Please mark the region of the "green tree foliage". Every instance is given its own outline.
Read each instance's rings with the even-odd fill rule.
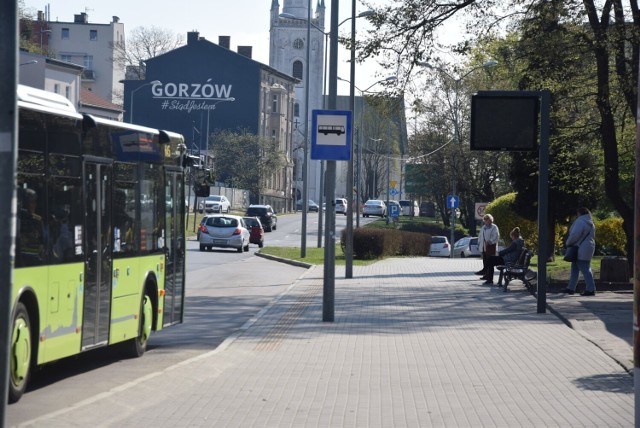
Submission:
[[[570,195],[583,197],[585,188],[589,189],[586,200],[595,201],[593,194],[603,188],[590,176],[572,176],[573,187],[569,181],[562,187],[562,174],[568,176],[578,169],[589,171],[593,177],[602,174],[608,200],[624,221],[628,252],[633,246],[633,170],[634,156],[633,143],[636,129],[638,72],[640,39],[640,14],[637,0],[618,0],[599,2],[592,0],[537,0],[533,2],[521,0],[492,1],[482,0],[443,3],[414,0],[399,0],[381,5],[370,19],[372,26],[367,37],[359,37],[360,59],[379,56],[383,67],[405,71],[400,79],[407,83],[421,61],[433,61],[440,49],[437,30],[454,16],[467,26],[467,38],[453,47],[456,53],[469,53],[480,37],[493,34],[496,24],[504,24],[501,29],[515,32],[523,38],[516,56],[525,66],[518,86],[504,89],[538,90],[549,89],[554,96],[554,120],[552,132],[557,144],[572,145],[576,150],[552,149],[552,155],[561,157],[567,168],[555,170],[557,190],[568,190]],[[564,197],[554,200],[572,210],[576,206]],[[520,175],[534,177],[532,169],[518,169]],[[596,140],[599,145],[599,154],[592,149]],[[375,8],[375,3],[366,5]]]
[[[227,130],[222,130],[214,133],[210,139],[210,146],[213,147],[212,153],[214,158],[214,173],[218,181],[222,181],[229,186],[248,189],[252,194],[253,201],[259,195],[285,164],[284,156],[279,147],[278,142],[274,139],[255,135],[246,130],[235,132]]]

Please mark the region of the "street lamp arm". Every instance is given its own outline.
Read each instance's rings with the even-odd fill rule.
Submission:
[[[375,82],[364,90],[359,88],[359,87],[354,84],[353,86],[362,94],[363,94],[367,92],[374,86],[380,83],[384,83],[396,81],[397,80],[397,76],[389,76],[385,78]],[[342,78],[338,76],[337,79],[351,84],[351,81],[347,79]]]
[[[307,22],[307,19],[298,17],[292,14],[283,12],[278,15],[281,17],[287,19],[297,20]],[[367,10],[358,14],[355,18],[361,18],[371,16],[375,14],[375,11],[371,10]],[[326,32],[312,22],[309,22],[310,25],[320,31],[325,35],[330,35],[330,32]],[[349,17],[338,23],[338,27],[354,18],[355,17]]]
[[[130,113],[129,122],[133,124],[133,115],[134,95],[135,93],[142,88],[151,85],[161,85],[162,83],[161,81],[157,80],[153,80],[153,81],[145,83],[132,90],[130,96]]]
[[[444,68],[439,66],[435,66],[427,62],[418,62],[417,65],[432,69],[437,71],[447,76],[451,80],[458,84],[465,78],[472,73],[477,70],[482,68],[486,68],[494,66],[498,64],[498,62],[492,59],[484,63],[471,69],[461,76],[457,78],[453,76]]]

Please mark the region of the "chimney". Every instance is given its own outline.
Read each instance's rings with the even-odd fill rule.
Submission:
[[[219,36],[219,46],[223,47],[227,49],[230,49],[230,36]]]
[[[120,18],[117,16],[112,16],[112,22],[115,23],[119,23]]]
[[[187,45],[190,45],[198,41],[199,39],[199,32],[195,31],[192,31],[187,33]]]
[[[45,20],[44,12],[39,10],[37,12],[37,19],[40,23],[41,22]]]
[[[252,46],[238,46],[238,54],[242,55],[250,59],[252,58]]]
[[[83,12],[84,13],[76,14],[74,16],[74,23],[84,23],[84,24],[88,23],[88,16],[87,14]]]

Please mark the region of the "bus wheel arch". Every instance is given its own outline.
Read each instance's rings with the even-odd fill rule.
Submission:
[[[13,313],[9,354],[9,376],[8,403],[16,403],[22,396],[26,390],[29,380],[36,366],[37,344],[38,346],[37,333],[38,329],[37,308],[32,296],[25,294],[17,303]]]
[[[146,283],[141,297],[140,308],[140,315],[139,319],[138,332],[136,337],[127,342],[126,354],[130,357],[135,358],[141,357],[145,353],[152,330],[156,330],[157,317],[158,299],[157,286],[154,280],[148,279]]]

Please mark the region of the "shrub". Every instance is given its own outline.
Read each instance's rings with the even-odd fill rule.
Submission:
[[[601,220],[593,219],[596,227],[596,254],[609,255],[626,255],[625,244],[626,246],[626,236],[624,232],[622,218],[616,217],[611,217]]]
[[[428,234],[432,236],[445,236],[450,239],[451,230],[441,225],[430,223],[402,223],[400,230],[408,232],[413,232],[425,234]],[[466,231],[457,225],[454,231],[454,242],[463,237],[466,236]],[[449,243],[452,245],[454,243]]]
[[[509,234],[516,227],[520,227],[521,234],[525,241],[525,245],[537,254],[538,230],[538,226],[536,221],[529,220],[522,217],[515,213],[513,206],[515,201],[516,193],[510,193],[499,197],[487,205],[485,212],[491,214],[494,218],[495,224],[499,227],[500,235],[507,246],[510,245],[511,241]]]
[[[431,238],[430,234],[409,232],[393,229],[382,229],[358,228],[353,230],[353,255],[355,259],[363,260],[397,256],[423,256],[428,254]],[[344,254],[346,238],[346,228],[341,231],[341,247]]]

